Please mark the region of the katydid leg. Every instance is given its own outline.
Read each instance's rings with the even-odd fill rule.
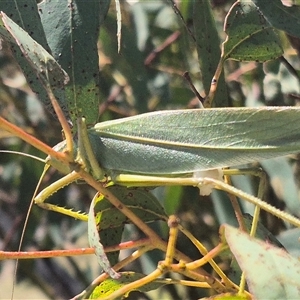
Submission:
[[[53,211],[67,215],[76,219],[82,220],[83,221],[87,221],[88,218],[87,215],[62,207],[49,203],[45,203],[46,198],[47,199],[53,194],[64,187],[77,180],[81,177],[74,171],[69,174],[65,176],[53,183],[49,186],[43,190],[34,198],[34,202],[39,206],[45,209]]]

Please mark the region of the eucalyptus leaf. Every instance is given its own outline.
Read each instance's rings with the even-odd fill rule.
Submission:
[[[101,243],[104,247],[114,246],[119,244],[121,242],[124,229],[124,225],[122,226],[100,230],[99,234]],[[119,260],[119,252],[121,251],[114,251],[106,253],[106,255],[111,265],[115,265]]]
[[[125,223],[130,223],[130,220],[118,209],[114,206],[101,194],[97,194],[94,199],[95,207],[94,206],[95,217],[95,221],[102,245],[105,247],[109,246],[118,245],[121,241]],[[131,189],[120,186],[111,186],[107,188],[125,205],[129,208],[140,218],[145,222],[149,222],[157,220],[162,220],[167,219],[167,215],[165,214],[164,209],[150,191],[144,188],[131,188]],[[107,257],[112,265],[116,264],[119,256],[119,251],[107,253]]]
[[[206,95],[208,95],[211,86],[211,82],[219,62],[221,54],[220,45],[220,40],[213,15],[211,9],[210,1],[204,0],[193,0],[193,22],[199,63],[202,76],[202,81]],[[227,92],[224,75],[223,72],[221,76],[218,80],[218,84],[214,102],[215,106],[223,107],[228,105]]]
[[[45,48],[49,53],[51,48],[49,48],[42,24],[41,23],[38,11],[37,0],[26,0],[26,4],[23,0],[5,1],[1,0],[0,2],[1,6],[0,7],[2,12],[3,12],[12,20],[27,32],[34,40]]]
[[[36,42],[20,27],[3,13],[2,14],[2,20],[5,27],[9,32],[19,46],[21,50],[27,59],[30,63],[32,67],[36,72],[42,83],[46,86],[49,84],[52,87],[62,87],[66,84],[69,79],[68,75],[66,73],[59,65],[51,55],[40,45]]]
[[[211,85],[211,81],[213,77],[219,61],[221,54],[220,45],[220,41],[214,18],[212,14],[210,2],[206,0],[194,0],[193,3],[193,21],[195,36],[197,47],[198,56],[200,67],[202,74],[202,80],[204,88],[206,94],[208,94]]]
[[[99,264],[107,274],[113,278],[119,278],[119,274],[112,269],[109,261],[105,253],[103,245],[101,244],[95,217],[95,212],[94,207],[96,199],[95,197],[91,202],[91,203],[88,216],[88,238],[90,246],[90,247],[95,249],[95,253]]]
[[[263,62],[280,57],[283,53],[279,38],[273,29],[272,25],[265,19],[263,15],[252,2],[246,1],[237,1],[231,8],[225,20],[224,29],[227,35],[227,39],[223,44],[223,59],[232,59],[244,61],[252,61]]]
[[[98,286],[95,289],[89,298],[90,299],[99,299],[107,297],[115,291],[116,291],[121,288],[127,284],[128,284],[141,279],[145,277],[145,275],[143,274],[132,272],[121,272],[121,278],[117,280],[113,279],[110,278],[104,281]],[[154,290],[167,284],[165,282],[161,282],[158,280],[153,280],[153,281],[142,286],[134,290],[137,290],[141,292],[147,292],[153,290]],[[118,297],[120,298],[113,298],[116,299],[123,299],[123,297]]]
[[[298,260],[290,255],[284,250],[273,246],[269,243],[262,242],[251,237],[247,234],[239,230],[224,224],[226,241],[237,260],[241,268],[245,273],[249,289],[252,295],[257,299],[298,299],[300,296],[300,264]]]
[[[257,6],[264,16],[272,26],[280,30],[282,30],[291,35],[300,38],[299,25],[300,27],[300,9],[299,5],[295,5],[290,7],[284,6],[281,0],[264,1],[266,0],[251,0]]]
[[[49,45],[55,58],[62,66],[66,70],[70,77],[70,83],[66,88],[66,92],[70,114],[74,125],[78,117],[84,116],[89,124],[94,124],[97,120],[98,116],[99,94],[98,88],[99,80],[99,62],[97,44],[99,36],[99,28],[105,17],[111,0],[102,1],[98,0],[84,1],[69,1],[65,0],[57,1],[45,0],[39,4],[39,8],[41,19]]]
[[[125,205],[129,208],[140,218],[145,222],[148,222],[156,220],[162,220],[167,219],[164,209],[156,198],[152,194],[150,191],[145,188],[127,188],[120,186],[111,186],[107,188]],[[96,223],[100,230],[116,228],[130,222],[127,217],[123,214],[105,198],[100,194],[95,198]]]
[[[260,240],[261,240],[278,247],[279,248],[285,249],[284,247],[272,233],[259,221],[257,225],[257,230],[256,228],[255,237]],[[239,284],[242,273],[242,271],[235,257],[232,257],[230,268],[228,275],[232,281],[236,283],[237,284]],[[247,214],[243,214],[243,218],[246,229],[248,233],[250,233],[252,225],[253,219],[252,215],[245,213]]]
[[[55,116],[54,111],[45,89],[40,80],[40,76],[33,72],[32,70],[40,67],[41,63],[37,59],[32,60],[33,53],[27,50],[39,48],[36,54],[44,62],[45,56],[41,57],[41,48],[44,48],[47,52],[51,54],[40,18],[38,12],[38,8],[35,0],[28,0],[25,5],[23,0],[17,0],[15,1],[1,1],[1,7],[3,19],[0,23],[0,36],[10,43],[10,47],[17,61],[20,66],[27,81],[33,91],[37,94],[39,98],[50,112]],[[53,91],[61,106],[66,117],[68,117],[64,95],[60,88],[59,89],[56,82],[52,88],[57,88]],[[55,70],[54,74],[49,77],[56,77],[60,81],[60,77]],[[51,68],[47,71],[51,74]],[[39,46],[34,46],[36,42]],[[39,69],[35,71],[39,72]]]

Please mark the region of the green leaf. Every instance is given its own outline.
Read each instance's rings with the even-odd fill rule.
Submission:
[[[219,61],[221,54],[220,45],[220,41],[215,22],[211,9],[209,1],[205,0],[197,0],[192,2],[194,3],[193,10],[193,22],[196,41],[197,47],[198,56],[200,67],[202,74],[202,80],[204,88],[206,94],[208,94],[211,85],[211,81],[213,77]]]
[[[97,258],[97,260],[99,264],[107,274],[113,278],[120,278],[119,274],[112,269],[109,261],[105,253],[104,248],[100,241],[100,237],[98,231],[96,220],[96,215],[94,207],[96,201],[96,197],[95,196],[91,203],[88,216],[88,238],[90,246],[90,247],[95,249],[95,254]]]
[[[121,186],[111,186],[107,188],[119,199],[119,200],[136,214],[140,218],[145,222],[148,222],[156,220],[165,220],[167,217],[162,206],[159,202],[148,189],[144,188],[128,188]],[[107,229],[115,228],[123,225],[130,222],[127,217],[123,214],[105,198],[100,194],[95,198],[96,225],[97,223],[100,231]]]
[[[5,36],[11,41],[15,41],[18,45],[32,67],[35,71],[38,77],[45,86],[49,85],[54,88],[60,88],[64,86],[69,79],[66,73],[49,53],[40,45],[29,36],[27,32],[26,32],[14,22],[3,13],[2,14],[2,23],[1,25],[5,27],[12,37]]]
[[[164,187],[164,208],[168,215],[175,214],[178,210],[181,202],[183,191],[183,187],[181,186],[171,186],[167,187]]]
[[[246,295],[240,294],[227,293],[223,293],[221,294],[215,295],[207,298],[207,297],[201,299],[204,300],[246,300],[250,298]]]
[[[290,7],[283,5],[281,0],[274,0],[270,1],[260,0],[252,0],[255,4],[260,10],[264,16],[272,26],[280,30],[282,30],[289,34],[294,36],[300,38],[299,25],[300,27],[300,9],[299,5]]]
[[[194,32],[196,40],[198,56],[202,77],[202,81],[206,95],[208,95],[211,86],[211,82],[219,62],[221,55],[220,44],[220,40],[213,15],[211,9],[210,1],[206,0],[195,0],[193,3],[193,18]],[[224,73],[218,80],[217,93],[215,96],[215,106],[227,106],[228,102],[227,96],[227,90],[224,77]]]
[[[99,232],[101,243],[104,247],[118,245],[121,241],[125,223],[130,223],[130,220],[123,214],[104,197],[100,194],[97,194],[94,199],[95,207],[95,221]],[[107,188],[124,204],[129,208],[140,218],[145,222],[148,222],[158,220],[163,220],[167,218],[164,209],[158,201],[149,190],[142,188],[129,188],[118,186],[111,186]],[[106,254],[112,266],[118,261],[119,251]]]
[[[1,11],[3,12],[12,20],[27,32],[28,32],[35,41],[41,45],[49,52],[50,49],[47,43],[46,37],[44,32],[43,27],[40,21],[36,0],[27,0],[25,6],[23,0],[17,0],[13,1],[1,1]]]
[[[223,59],[231,59],[245,61],[252,61],[263,62],[280,57],[283,53],[279,38],[273,29],[270,23],[266,20],[262,14],[252,2],[246,1],[241,2],[237,1],[231,8],[225,20],[225,31],[228,36],[226,40],[223,44]]]
[[[262,242],[251,237],[247,234],[227,225],[224,225],[225,231],[225,237],[230,248],[237,260],[241,268],[245,273],[249,289],[255,299],[298,299],[300,296],[300,264],[298,260],[290,255],[282,249],[277,248],[268,243]]]
[[[132,282],[136,281],[145,277],[145,275],[143,274],[132,272],[121,272],[120,274],[122,275],[120,279],[116,280],[110,278],[104,281],[98,286],[95,289],[89,298],[90,299],[100,299],[108,296],[119,289],[128,284]],[[160,282],[159,280],[155,280],[142,286],[137,289],[134,289],[135,291],[146,292],[153,290],[154,290],[165,285],[167,283],[163,282]],[[121,297],[119,298],[115,298],[118,299],[124,299]]]
[[[78,117],[84,116],[88,124],[94,124],[97,120],[98,116],[99,94],[98,88],[99,80],[99,62],[97,46],[99,35],[99,27],[105,16],[109,6],[110,0],[102,1],[97,0],[85,1],[68,1],[66,0],[56,1],[47,0],[40,3],[39,7],[41,18],[49,45],[55,58],[69,74],[70,78],[70,82],[66,89],[69,110],[74,124],[75,124]]]
[[[194,171],[242,164],[296,152],[300,150],[299,109],[290,107],[266,107],[262,108],[226,108],[164,111],[149,113],[127,118],[99,123],[93,128],[89,130],[90,138],[94,152],[101,166],[113,175],[113,171],[140,174],[160,174],[168,176],[179,174],[193,173]]]
[[[12,23],[10,34],[4,27],[5,25],[0,20],[0,36],[10,42],[10,46],[13,53],[25,76],[28,83],[33,90],[51,113],[55,115],[53,108],[46,92],[40,81],[40,79],[32,69],[33,68],[39,67],[40,63],[36,66],[32,65],[33,61],[28,61],[28,53],[24,55],[24,48],[33,49],[33,41],[29,39],[27,33],[31,36],[31,38],[48,52],[51,53],[50,49],[48,45],[44,31],[38,12],[38,8],[35,0],[28,0],[25,5],[23,0],[19,0],[15,1],[1,1],[1,9],[6,15],[5,17],[7,26]],[[58,88],[53,91],[63,110],[66,117],[68,117],[64,95],[62,91]],[[19,48],[19,43],[22,43],[23,50]],[[11,34],[15,35],[13,38]],[[20,30],[21,27],[24,30]]]
[[[118,245],[121,241],[124,229],[124,226],[125,225],[113,228],[101,229],[99,233],[101,244],[106,247]],[[115,251],[111,252],[105,253],[111,265],[115,265],[119,260],[119,252],[121,251]]]

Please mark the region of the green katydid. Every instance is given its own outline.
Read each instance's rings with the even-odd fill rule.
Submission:
[[[197,179],[192,175],[197,171],[237,165],[297,152],[300,146],[300,136],[297,124],[299,109],[290,107],[266,107],[264,108],[234,108],[183,110],[154,112],[132,117],[100,123],[87,131],[87,140],[91,147],[91,151],[95,158],[95,162],[103,169],[103,173],[114,183],[129,186],[152,186],[173,184],[197,185]],[[35,199],[40,204],[59,187],[59,184],[46,190]],[[61,166],[56,160],[49,156],[48,163]],[[65,142],[59,145],[60,150],[65,148]],[[81,148],[79,153],[83,154],[87,151]],[[69,179],[60,184],[65,185]],[[73,180],[77,180],[78,176],[74,176]],[[104,178],[96,178],[100,180]]]
[[[88,137],[97,161],[106,174],[117,184],[136,186],[179,184],[190,185],[197,185],[198,180],[192,176],[195,171],[230,166],[297,152],[299,148],[299,132],[297,124],[299,109],[290,107],[281,108],[267,107],[268,108],[204,109],[155,112],[128,118],[100,123],[88,130]],[[59,184],[47,189],[36,198],[37,203],[41,203],[57,189],[71,181],[67,178]],[[56,166],[58,161],[49,156],[48,162]],[[79,176],[75,175],[71,180],[76,180]],[[64,149],[64,145],[59,145],[59,149]],[[80,150],[82,155],[84,150]]]

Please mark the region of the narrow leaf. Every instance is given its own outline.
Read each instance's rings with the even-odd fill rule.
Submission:
[[[193,8],[193,21],[195,36],[196,39],[198,56],[200,67],[202,74],[202,80],[205,92],[208,94],[211,85],[211,81],[213,77],[219,61],[221,54],[220,45],[220,41],[213,15],[211,9],[210,2],[206,0],[195,0]]]
[[[109,276],[115,279],[119,278],[120,277],[118,273],[113,270],[110,265],[110,263],[104,251],[103,245],[100,242],[100,237],[97,228],[96,224],[94,206],[95,202],[95,198],[94,198],[91,203],[88,216],[88,236],[90,247],[94,248],[98,263]]]
[[[1,0],[1,10],[12,20],[27,32],[28,32],[33,39],[42,46],[49,52],[50,48],[48,46],[46,38],[43,27],[41,23],[38,11],[37,2],[36,0],[26,0],[26,4],[23,0],[5,1]]]
[[[63,87],[68,80],[68,76],[65,72],[48,52],[40,45],[31,38],[26,32],[10,19],[2,12],[2,19],[4,24],[6,28],[19,46],[21,50],[30,63],[32,67],[36,72],[42,82],[46,87],[49,83],[51,87]]]
[[[206,96],[208,94],[211,86],[211,82],[221,57],[220,40],[213,15],[211,9],[210,1],[206,0],[193,0],[193,19],[194,31],[196,40],[198,56],[202,77],[202,81]],[[225,83],[224,74],[222,74],[218,81],[217,91],[215,97],[215,106],[227,106],[228,100],[226,96],[227,92]]]

